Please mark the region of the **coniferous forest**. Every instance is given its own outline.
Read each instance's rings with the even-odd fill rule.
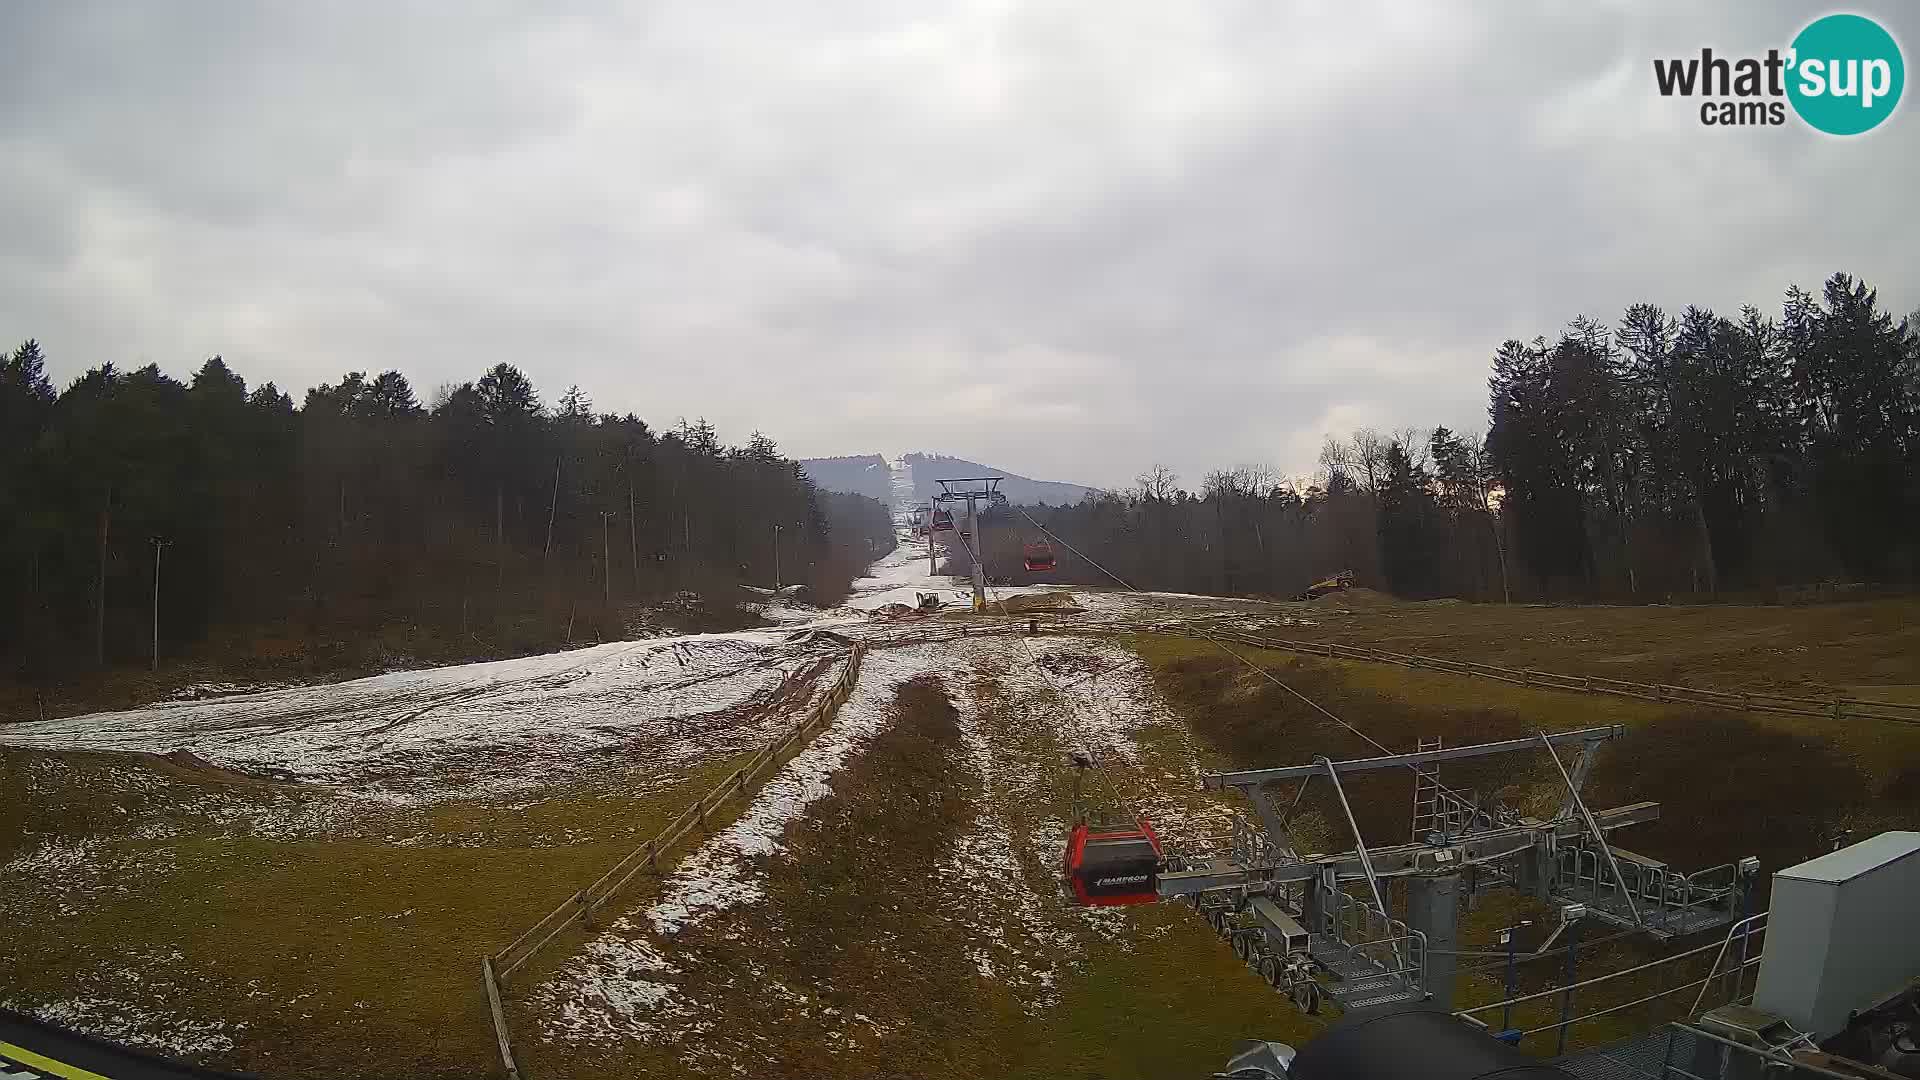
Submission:
[[[397,370],[315,386],[297,403],[270,382],[253,387],[216,356],[183,384],[152,366],[127,372],[105,363],[56,392],[37,342],[25,341],[0,364],[0,671],[17,686],[43,686],[153,661],[170,657],[216,649],[307,672],[523,651],[631,633],[633,620],[683,607],[692,626],[737,620],[738,583],[773,584],[777,524],[784,583],[804,582],[827,605],[892,541],[887,509],[868,497],[819,492],[764,435],[730,448],[702,421],[659,432],[633,415],[599,414],[577,386],[548,405],[525,374],[504,363],[423,403]],[[1920,317],[1895,318],[1867,284],[1838,273],[1816,295],[1791,287],[1778,314],[1633,305],[1612,325],[1582,315],[1555,336],[1504,342],[1493,353],[1486,435],[1423,428],[1328,437],[1314,482],[1301,486],[1261,466],[1213,470],[1190,492],[1170,470],[1150,469],[1131,489],[1030,512],[1075,547],[1045,579],[1107,583],[1089,558],[1143,589],[1285,596],[1342,569],[1404,597],[1630,602],[1769,599],[1914,581],[1920,556]],[[1020,545],[1041,538],[1017,510],[993,511],[983,532],[995,578],[1020,579]]]
[[[1750,306],[1733,315],[1636,303],[1611,324],[1579,316],[1556,336],[1503,342],[1493,354],[1486,435],[1417,429],[1328,438],[1315,482],[1303,487],[1260,467],[1214,470],[1191,492],[1167,469],[1151,469],[1128,491],[1030,513],[1087,557],[1063,551],[1052,579],[1112,583],[1088,558],[1141,588],[1210,593],[1292,595],[1314,580],[1351,567],[1361,583],[1408,597],[1571,601],[1766,600],[1859,592],[1860,586],[1910,586],[1920,571],[1920,313],[1899,319],[1865,282],[1837,273],[1817,296],[1791,287],[1777,316]],[[998,511],[1002,528],[986,535],[988,565],[1003,581],[1019,577],[1020,545],[1041,536],[1017,511]]]
[[[300,674],[378,668],[385,663],[500,655],[616,637],[664,611],[694,629],[740,623],[738,584],[773,585],[776,529],[782,581],[809,585],[816,601],[832,604],[892,534],[887,510],[871,499],[818,492],[765,435],[729,448],[704,420],[659,432],[633,415],[598,414],[578,387],[547,405],[525,373],[504,363],[423,403],[400,372],[358,373],[308,390],[299,404],[270,382],[253,386],[216,356],[183,383],[150,366],[127,372],[105,363],[56,392],[38,342],[28,340],[0,362],[0,676],[21,690],[91,679],[105,668],[144,668],[158,660],[217,653],[244,667]]]

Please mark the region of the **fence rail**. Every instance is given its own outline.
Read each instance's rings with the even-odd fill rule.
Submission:
[[[734,796],[746,794],[751,784],[774,768],[785,753],[810,737],[833,716],[853,691],[868,645],[855,642],[844,667],[824,698],[814,704],[791,729],[758,751],[741,766],[592,883],[572,895],[505,947],[482,959],[483,977],[503,1065],[510,1080],[519,1080],[504,1015],[499,1003],[499,986],[559,935],[576,925],[589,924],[592,915],[642,872],[659,869],[660,858],[698,827],[705,828],[710,816]]]
[[[1863,719],[1920,726],[1920,703],[1875,701],[1839,695],[1819,698],[1754,690],[1722,691],[1659,683],[1645,683],[1588,675],[1572,675],[1525,668],[1520,669],[1385,650],[1336,642],[1315,642],[1169,624],[1121,622],[1057,628],[1059,632],[1130,632],[1211,638],[1255,648],[1274,649],[1331,659],[1365,661],[1487,679],[1527,687],[1609,695],[1670,704],[1690,704],[1748,712],[1820,717],[1836,720]]]
[[[1502,666],[1391,651],[1337,642],[1317,642],[1264,636],[1170,622],[1088,621],[1047,621],[1048,633],[1067,634],[1143,633],[1181,637],[1200,637],[1256,648],[1285,651],[1330,659],[1385,663],[1400,667],[1488,679],[1523,687],[1616,696],[1664,704],[1688,704],[1746,712],[1815,717],[1836,720],[1861,719],[1920,726],[1920,703],[1876,701],[1841,695],[1822,698],[1754,690],[1726,691]],[[891,628],[864,637],[878,646],[936,642],[1020,632],[1021,622],[1009,621],[981,626],[920,626]]]

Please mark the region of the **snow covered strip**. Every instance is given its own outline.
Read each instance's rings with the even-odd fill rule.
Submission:
[[[502,982],[563,930],[589,916],[594,910],[604,904],[642,870],[656,868],[660,853],[670,849],[731,796],[744,793],[748,785],[772,768],[781,755],[828,720],[853,691],[867,647],[856,643],[828,695],[805,713],[799,722],[670,822],[659,834],[633,851],[593,883],[573,895],[492,958]]]

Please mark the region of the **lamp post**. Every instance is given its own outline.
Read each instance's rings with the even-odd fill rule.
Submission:
[[[162,551],[169,541],[159,537],[152,537],[151,542],[154,552],[153,592],[152,609],[152,647],[151,670],[157,673],[159,652],[159,622],[160,578]]]

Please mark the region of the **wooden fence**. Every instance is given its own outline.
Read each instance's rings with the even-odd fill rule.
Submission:
[[[837,711],[853,691],[867,646],[856,642],[843,669],[826,696],[809,709],[796,725],[759,751],[712,790],[669,822],[658,834],[627,855],[594,882],[579,890],[505,947],[482,959],[482,974],[503,1065],[510,1080],[520,1080],[500,1000],[500,985],[559,935],[577,925],[591,925],[592,916],[639,874],[660,869],[660,859],[697,827],[707,832],[710,816],[732,797],[745,795],[754,782],[772,770],[786,753],[813,736]]]
[[[1279,650],[1333,659],[1367,661],[1495,680],[1519,686],[1609,695],[1670,704],[1690,704],[1749,712],[1821,717],[1836,720],[1872,720],[1920,726],[1920,703],[1881,702],[1839,695],[1820,697],[1790,695],[1758,690],[1717,691],[1669,684],[1635,682],[1588,675],[1572,675],[1528,669],[1519,669],[1396,652],[1333,642],[1310,642],[1211,629],[1183,628],[1175,624],[1106,624],[1108,630],[1218,639],[1250,647]],[[1060,632],[1086,632],[1078,627]]]
[[[1519,686],[1618,696],[1666,704],[1689,704],[1747,712],[1816,717],[1837,720],[1869,720],[1920,726],[1920,703],[1882,702],[1841,695],[1820,696],[1792,695],[1752,689],[1726,691],[1498,666],[1331,642],[1317,642],[1263,636],[1175,622],[1088,621],[1043,619],[1038,623],[1049,634],[1078,634],[1144,633],[1228,642],[1249,647],[1290,652],[1333,659],[1371,662],[1495,680]],[[962,638],[1024,632],[1027,624],[1024,615],[1016,619],[979,626],[926,625],[891,628],[869,636],[868,641],[881,646],[954,640]]]

